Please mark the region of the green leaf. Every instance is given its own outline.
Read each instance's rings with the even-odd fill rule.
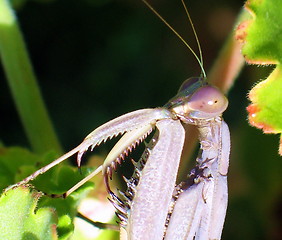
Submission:
[[[0,147],[0,190],[12,184],[21,180],[28,175],[37,170],[38,167],[45,164],[55,158],[55,154],[49,153],[43,156],[39,156],[34,154],[23,148],[17,147],[6,148],[4,147]]]
[[[16,203],[21,201],[26,203],[25,197],[27,196],[22,194],[18,195],[17,194],[13,195],[12,192],[18,192],[18,189],[8,191],[6,194],[12,194],[12,197],[4,201],[0,206],[0,210],[5,209],[5,214],[8,216],[13,214],[13,210],[19,214],[25,214],[27,215],[34,211],[37,201],[39,209],[52,209],[52,212],[56,212],[58,224],[56,228],[59,239],[68,239],[73,233],[73,220],[77,212],[78,205],[81,199],[84,198],[93,187],[93,183],[86,183],[65,199],[59,198],[54,199],[43,195],[38,202],[38,198],[43,194],[38,193],[34,195],[35,201],[31,204],[29,199],[29,205],[27,205],[25,210]],[[10,148],[0,148],[0,187],[3,188],[24,178],[48,163],[55,159],[54,154],[49,153],[42,156],[35,155],[27,150],[19,147],[12,147]],[[79,173],[76,168],[65,165],[59,165],[56,169],[52,169],[41,175],[37,179],[32,182],[36,189],[40,190],[47,193],[51,193],[62,194],[78,182],[92,171],[92,168],[82,168],[82,174]],[[40,238],[33,238],[36,239],[52,239],[51,238]],[[12,232],[18,229],[10,229]],[[12,224],[10,228],[15,228]],[[23,239],[21,238],[12,238],[15,239]],[[7,226],[10,225],[5,223]]]
[[[47,239],[45,240],[53,239],[57,239],[56,228],[57,216],[52,208],[41,208],[36,210],[36,205],[38,201],[41,196],[41,194],[34,191],[30,192],[30,190],[26,187],[19,187],[19,188],[11,190],[2,195],[0,199],[0,239],[10,240],[19,239]]]
[[[80,200],[84,198],[93,187],[93,183],[86,183],[78,189],[65,199],[61,198],[42,197],[38,205],[40,207],[52,207],[56,209],[58,216],[58,235],[61,240],[69,238],[73,233],[74,229],[73,221],[75,217],[77,212],[77,208],[80,202]],[[65,192],[82,178],[85,177],[78,174],[75,174],[75,170],[68,166],[62,166],[57,172],[54,176],[52,182],[49,187],[47,186],[48,193],[52,193],[61,194]],[[42,186],[44,189],[44,183],[48,177],[48,174],[44,175],[43,176],[45,180],[41,179],[35,183],[36,189],[38,186]]]
[[[281,67],[282,53],[282,33],[281,29],[282,23],[281,11],[282,7],[282,1],[276,0],[250,0],[245,5],[246,9],[250,12],[252,19],[244,22],[239,26],[237,33],[237,38],[241,39],[244,44],[242,50],[242,52],[247,62],[254,64],[264,65],[275,64],[275,68],[267,79],[257,84],[250,92],[249,97],[252,102],[250,106],[247,109],[249,113],[249,122],[254,126],[261,129],[266,133],[282,133],[282,111],[281,107],[282,103],[282,71]],[[280,146],[280,154],[282,154],[282,146]]]

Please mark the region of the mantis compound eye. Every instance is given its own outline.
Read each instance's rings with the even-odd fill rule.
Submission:
[[[204,86],[198,89],[190,98],[187,104],[189,108],[190,110],[191,108],[190,116],[193,118],[205,118],[214,117],[219,115],[226,110],[226,109],[228,105],[228,101],[224,94],[220,92],[221,91],[216,88],[208,85],[209,86]]]

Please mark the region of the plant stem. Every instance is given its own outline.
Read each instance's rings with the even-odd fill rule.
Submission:
[[[22,35],[18,26],[16,17],[8,0],[0,0],[0,55],[9,86],[27,136],[34,152],[41,153],[52,150],[61,153],[61,148],[44,104],[39,88],[37,84],[35,75],[33,71]]]

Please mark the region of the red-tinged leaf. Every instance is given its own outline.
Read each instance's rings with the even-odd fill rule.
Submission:
[[[274,70],[265,80],[260,82],[250,91],[249,96],[252,103],[247,109],[249,113],[249,121],[251,125],[261,129],[266,133],[281,133],[282,131],[282,77],[281,65],[282,55],[282,30],[281,32],[282,20],[281,12],[282,6],[282,1],[276,0],[250,0],[246,2],[245,6],[251,15],[253,19],[242,22],[237,29],[237,39],[243,43],[242,52],[247,62],[251,64],[265,65],[274,64],[276,65]],[[282,155],[282,147],[280,143],[280,155]]]

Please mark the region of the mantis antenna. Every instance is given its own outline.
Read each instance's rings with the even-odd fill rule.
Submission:
[[[194,27],[194,25],[188,10],[186,5],[184,1],[185,0],[181,0],[181,1],[186,13],[186,15],[190,23],[195,37],[197,44],[200,56],[200,61],[202,65],[203,67],[204,65],[203,60],[201,47],[200,42],[197,35],[196,31]]]
[[[206,78],[206,74],[203,65],[203,60],[201,48],[193,23],[188,10],[185,4],[184,0],[181,0],[182,4],[184,8],[188,19],[191,25],[193,32],[195,36],[199,51],[200,57],[200,59],[195,52],[191,47],[177,31],[160,15],[152,6],[152,5],[145,0],[142,0],[142,1],[166,26],[177,36],[192,53],[198,62],[200,66],[202,73],[203,77]]]

